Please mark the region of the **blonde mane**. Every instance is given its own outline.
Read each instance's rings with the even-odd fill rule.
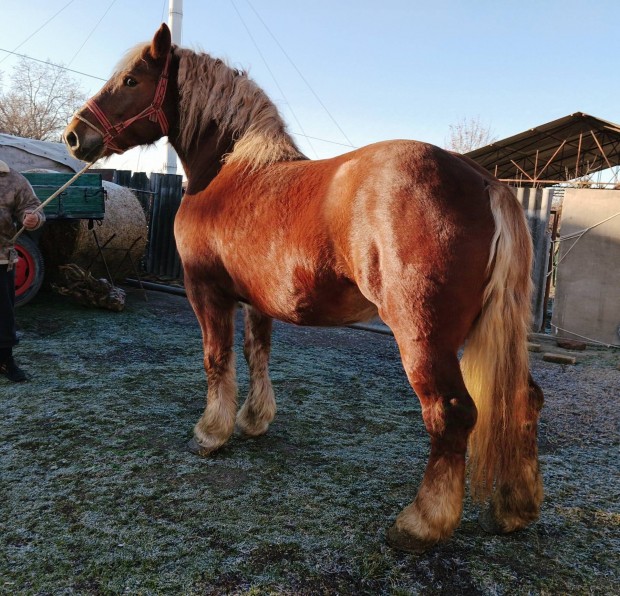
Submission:
[[[226,163],[243,162],[253,169],[259,166],[281,161],[305,159],[286,130],[286,126],[276,107],[263,91],[244,73],[231,68],[221,60],[213,58],[205,53],[198,53],[188,49],[174,47],[173,52],[179,60],[178,78],[179,100],[179,131],[178,143],[181,151],[188,152],[208,127],[215,122],[221,138],[229,134],[234,140],[233,150],[225,156]],[[139,44],[128,52],[116,67],[116,74],[129,70],[140,60],[149,44]]]
[[[203,53],[197,53],[187,49],[177,48],[174,53],[179,59],[178,83],[180,99],[179,105],[180,117],[180,145],[186,151],[213,121],[217,124],[220,136],[229,133],[235,141],[233,151],[226,156],[226,162],[244,162],[254,167],[275,162],[304,158],[286,130],[286,126],[276,107],[263,91],[244,73],[231,68],[222,61]]]

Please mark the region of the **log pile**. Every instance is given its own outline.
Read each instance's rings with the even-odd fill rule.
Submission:
[[[85,271],[75,264],[70,264],[59,267],[59,280],[51,285],[53,290],[60,295],[68,296],[84,306],[101,308],[119,312],[124,309],[126,295],[124,290],[114,285],[104,278],[96,279],[89,272]]]

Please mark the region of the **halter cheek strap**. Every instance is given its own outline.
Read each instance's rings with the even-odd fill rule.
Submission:
[[[101,135],[105,146],[115,153],[124,152],[112,141],[132,124],[138,120],[145,118],[158,123],[164,137],[168,134],[169,126],[168,121],[162,107],[166,93],[169,76],[169,70],[171,53],[168,53],[165,65],[159,78],[153,99],[150,105],[136,115],[116,124],[110,122],[106,115],[92,98],[86,102],[85,107],[92,113],[100,127],[90,121],[77,112],[74,116]]]

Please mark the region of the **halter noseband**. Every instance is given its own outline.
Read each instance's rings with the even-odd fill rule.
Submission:
[[[120,153],[124,152],[112,141],[132,124],[136,121],[143,118],[147,118],[152,122],[158,122],[163,136],[167,135],[169,127],[168,121],[164,112],[162,106],[166,93],[169,74],[169,69],[171,53],[169,52],[167,56],[165,65],[160,75],[152,102],[149,106],[136,115],[116,124],[112,124],[104,113],[92,98],[87,101],[85,106],[94,116],[101,127],[100,128],[76,112],[75,117],[93,129],[101,135],[103,139],[103,144],[115,153]]]

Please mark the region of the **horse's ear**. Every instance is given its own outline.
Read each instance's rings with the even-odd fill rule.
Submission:
[[[170,52],[171,44],[171,34],[168,26],[163,22],[153,38],[150,48],[150,55],[156,60],[166,56]]]

